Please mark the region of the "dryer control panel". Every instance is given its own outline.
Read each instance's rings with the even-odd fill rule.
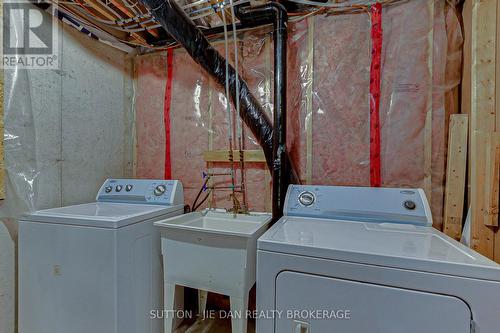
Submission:
[[[427,199],[422,189],[386,188],[354,187],[330,186],[298,185],[291,185],[288,189],[287,195],[285,200],[284,215],[330,219],[383,223],[399,223],[428,226],[432,226],[432,217]]]
[[[184,203],[183,192],[183,185],[177,180],[161,180],[139,179],[107,179],[98,192],[96,200],[100,202],[134,203],[141,204],[170,205],[179,205]]]

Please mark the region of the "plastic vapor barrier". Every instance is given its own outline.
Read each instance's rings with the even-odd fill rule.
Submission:
[[[430,1],[413,0],[403,4],[384,8],[382,14],[383,32],[380,111],[381,159],[381,186],[422,187],[430,198],[436,228],[440,228],[442,218],[448,114],[458,112],[458,86],[460,82],[462,35],[457,14],[444,0]],[[329,185],[370,185],[370,111],[371,21],[368,13],[343,15],[317,16],[289,24],[288,69],[288,150],[302,182]],[[167,79],[167,61],[165,52],[139,56],[136,62],[137,84],[136,96],[137,128],[137,177],[156,177],[164,175],[165,145],[169,144],[173,178],[182,180],[185,187],[186,203],[190,205],[203,182],[202,171],[225,172],[229,166],[227,162],[205,163],[203,152],[228,149],[226,107],[227,101],[222,88],[180,48],[174,51],[170,113],[170,131],[167,140],[164,122],[165,87]],[[271,29],[262,29],[239,34],[241,75],[269,118],[272,119],[273,58]],[[245,163],[246,187],[250,209],[255,210],[270,210],[270,176],[264,163]],[[229,192],[222,189],[214,192],[207,204],[222,208],[231,207]],[[245,150],[261,150],[250,130],[245,129]],[[218,186],[229,185],[230,176],[219,176],[212,179]],[[216,48],[223,53],[223,43],[215,43]]]
[[[39,172],[37,167],[36,158],[35,126],[32,108],[31,85],[28,71],[16,68],[16,69],[4,69],[4,154],[6,199],[0,203],[0,218],[16,218],[24,213],[34,211],[36,207],[36,185]]]

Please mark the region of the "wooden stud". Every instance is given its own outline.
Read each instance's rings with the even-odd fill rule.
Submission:
[[[500,132],[496,132],[487,138],[486,151],[486,161],[485,184],[485,197],[484,220],[484,225],[498,227],[499,197],[500,167]]]
[[[469,133],[472,133],[473,130],[470,119],[471,115],[471,96],[472,88],[471,79],[472,57],[472,1],[465,1],[462,13],[464,34],[463,55],[463,65],[461,97],[461,112],[465,114],[469,115]],[[471,168],[468,166],[467,173],[467,202],[470,202],[471,198]],[[471,147],[472,135],[468,135],[468,146]],[[468,160],[471,161],[471,150],[469,147],[468,152]]]
[[[495,39],[496,44],[495,65],[496,69],[495,76],[495,93],[496,125],[496,131],[500,132],[500,1],[497,1],[496,16],[496,41]]]
[[[496,51],[495,47],[496,37],[496,0],[488,0],[476,1],[472,9],[472,89],[472,107],[470,120],[474,130],[486,131],[490,133],[495,131],[495,101],[496,93],[494,76],[496,72]]]
[[[465,190],[465,182],[467,159],[468,120],[468,115],[460,114],[455,114],[450,116],[449,136],[448,146],[446,183],[445,194],[444,217],[444,232],[449,236],[458,240],[461,237]]]
[[[489,227],[484,225],[483,221],[484,217],[485,193],[484,189],[485,185],[485,179],[486,147],[489,135],[485,132],[477,131],[473,131],[472,136],[471,156],[472,154],[471,169],[472,178],[471,185],[471,207],[472,211],[471,240],[471,247],[478,252],[490,258],[493,258],[494,248],[494,235],[493,230]]]
[[[203,152],[203,157],[206,162],[230,162],[229,155],[229,150],[214,150],[212,151],[207,151]],[[244,150],[244,162],[256,163],[266,163],[266,159],[262,150]],[[233,156],[239,156],[239,150],[233,150]]]
[[[429,202],[432,203],[432,136],[433,104],[433,80],[434,76],[433,69],[434,71],[433,65],[434,57],[433,59],[434,31],[435,0],[428,0],[429,18],[428,51],[428,69],[430,78],[429,81],[430,83],[428,87],[427,107],[424,132],[424,182],[423,187]]]
[[[473,249],[490,258],[494,258],[495,233],[493,228],[484,224],[485,213],[488,213],[489,202],[493,195],[491,191],[495,189],[487,184],[488,180],[487,173],[492,173],[488,171],[488,153],[491,157],[491,149],[487,149],[496,127],[496,87],[495,83],[496,65],[496,34],[497,0],[470,0],[470,4],[466,4],[465,9],[471,13],[465,12],[466,22],[470,24],[471,53],[470,58],[470,82],[466,82],[465,88],[470,90],[470,110],[471,142],[470,151],[471,181],[471,192],[470,199],[472,212],[471,243]]]
[[[496,15],[496,76],[495,80],[496,90],[496,131],[500,131],[500,1],[497,1]],[[498,263],[500,263],[500,230],[498,227],[495,232],[494,249],[494,260]]]

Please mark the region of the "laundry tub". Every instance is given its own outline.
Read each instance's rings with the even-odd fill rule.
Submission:
[[[161,231],[165,286],[164,291],[165,309],[167,314],[173,314],[173,302],[176,286],[182,286],[194,288],[200,290],[201,299],[200,310],[204,311],[206,299],[206,292],[213,292],[230,296],[233,333],[246,333],[247,323],[248,295],[256,280],[256,249],[257,239],[267,230],[271,220],[271,215],[262,213],[253,213],[248,215],[234,214],[219,210],[205,210],[159,221],[154,223]],[[165,315],[165,333],[171,333],[174,315]]]

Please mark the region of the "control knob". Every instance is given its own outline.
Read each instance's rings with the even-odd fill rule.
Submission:
[[[302,205],[307,207],[313,205],[315,201],[315,196],[312,192],[306,191],[300,194],[298,198],[299,201]]]
[[[106,186],[105,189],[105,193],[110,193],[112,190],[113,189],[112,186]]]
[[[125,189],[128,193],[129,192],[133,189],[133,185],[129,185],[131,184],[127,185],[126,185]]]
[[[156,196],[160,196],[164,194],[166,190],[166,186],[164,185],[159,185],[155,187],[154,191],[154,195]]]
[[[122,190],[123,186],[122,185],[118,185],[115,187],[115,191],[118,192],[120,192]]]
[[[414,210],[416,208],[416,204],[415,202],[411,200],[408,200],[403,203],[405,204],[403,204],[406,209],[410,210]]]

